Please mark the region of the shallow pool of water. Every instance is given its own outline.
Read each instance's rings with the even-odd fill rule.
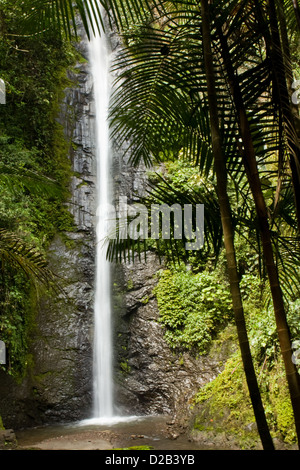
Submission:
[[[134,417],[114,417],[113,419],[91,420],[87,420],[75,423],[63,424],[52,426],[46,426],[27,429],[16,432],[18,442],[19,446],[29,448],[38,445],[44,441],[51,439],[57,439],[61,438],[66,440],[68,436],[72,439],[78,441],[78,450],[80,450],[80,437],[87,435],[93,436],[93,433],[107,431],[114,436],[113,445],[114,448],[120,448],[138,446],[150,446],[155,450],[205,450],[208,449],[194,442],[189,441],[187,437],[181,435],[175,439],[170,438],[166,436],[165,429],[167,418],[159,416],[141,417]],[[210,447],[209,450],[217,450]]]

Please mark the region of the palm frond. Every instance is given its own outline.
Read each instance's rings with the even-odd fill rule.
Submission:
[[[48,287],[52,286],[55,289],[60,290],[57,281],[57,277],[48,267],[47,262],[42,254],[34,247],[29,245],[14,233],[8,231],[0,228],[0,258],[3,264],[7,263],[15,268],[19,269],[25,273],[27,277],[31,279],[36,284],[41,283]]]
[[[163,29],[147,25],[130,35],[126,35],[124,39],[128,46],[124,48],[114,65],[114,69],[118,71],[119,75],[114,87],[111,106],[110,117],[112,136],[121,148],[126,146],[132,162],[137,165],[142,159],[147,165],[155,158],[159,160],[163,151],[168,155],[175,155],[182,150],[192,162],[196,161],[207,174],[211,168],[212,158],[209,136],[208,116],[204,98],[205,82],[203,72],[197,65],[202,59],[198,44],[198,33],[188,33],[184,25],[180,28],[171,27]]]
[[[289,29],[289,30],[293,31],[300,30],[300,10],[298,0],[284,0],[280,2],[283,6],[285,15]]]
[[[0,183],[8,187],[11,192],[14,192],[21,188],[25,188],[34,194],[47,194],[53,197],[61,195],[62,190],[61,186],[53,179],[23,167],[19,167],[5,164],[0,162]]]
[[[157,182],[153,183],[149,182],[146,195],[139,202],[145,206],[149,215],[146,240],[145,238],[132,239],[129,235],[125,239],[120,237],[122,230],[122,225],[117,227],[116,235],[114,239],[109,241],[107,255],[110,260],[119,262],[124,261],[133,261],[140,258],[142,253],[147,257],[147,251],[155,250],[158,255],[168,259],[175,264],[188,259],[190,253],[186,249],[186,245],[190,240],[182,224],[181,238],[176,238],[174,227],[175,219],[170,218],[171,229],[166,239],[160,228],[159,237],[157,233],[155,239],[151,238],[152,234],[151,229],[151,223],[153,223],[153,208],[157,207],[161,209],[165,206],[171,208],[177,205],[182,209],[181,221],[183,221],[183,216],[186,205],[196,208],[197,204],[202,204],[205,206],[204,219],[204,242],[201,252],[203,257],[210,255],[218,258],[222,245],[222,232],[219,209],[216,193],[209,184],[204,182],[197,188],[188,188],[178,187],[159,173],[156,173]],[[195,212],[194,210],[192,217],[191,223],[194,228],[196,227]],[[129,216],[124,223],[128,226],[132,220]]]
[[[100,32],[103,25],[103,16],[100,11],[101,3],[97,0],[76,0],[73,2],[70,0],[32,0],[34,1],[25,0],[22,6],[24,13],[22,24],[22,31],[23,33],[36,35],[55,30],[59,34],[64,34],[68,39],[72,39],[78,35],[78,18],[79,16],[89,39],[93,33]]]
[[[24,15],[22,25],[22,32],[28,34],[40,34],[48,31],[55,30],[61,35],[61,31],[68,39],[78,38],[78,18],[79,18],[85,30],[88,39],[97,32],[101,33],[104,29],[107,22],[120,30],[120,31],[132,24],[138,23],[149,18],[149,16],[153,18],[158,6],[155,1],[141,0],[127,0],[125,1],[105,0],[67,0],[25,0],[22,4]]]

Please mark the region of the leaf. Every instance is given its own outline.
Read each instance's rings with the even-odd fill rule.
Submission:
[[[20,269],[35,283],[41,283],[47,286],[51,286],[60,291],[60,289],[57,283],[57,276],[47,267],[47,263],[43,255],[32,246],[31,246],[26,243],[14,233],[12,233],[3,229],[0,229],[0,256],[2,263],[6,263],[18,269]]]

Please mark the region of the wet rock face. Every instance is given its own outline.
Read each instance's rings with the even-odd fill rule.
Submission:
[[[16,449],[17,445],[17,442],[15,434],[13,430],[12,429],[9,429],[5,430],[0,430],[0,450],[12,450]]]
[[[91,405],[92,369],[92,336],[95,258],[96,169],[94,139],[94,111],[92,105],[92,81],[88,62],[77,65],[76,74],[71,77],[76,85],[66,90],[61,109],[60,122],[64,125],[66,134],[72,141],[70,156],[72,163],[73,175],[71,181],[71,199],[69,203],[69,209],[74,218],[75,230],[66,234],[66,241],[57,236],[53,241],[49,251],[49,257],[53,270],[64,279],[64,288],[66,296],[44,298],[39,307],[37,336],[33,339],[34,369],[32,374],[36,400],[45,410],[40,418],[46,421],[70,421],[89,417]],[[80,44],[81,52],[88,59],[85,41]]]
[[[66,295],[46,295],[41,298],[37,307],[36,326],[33,330],[31,338],[31,349],[32,363],[25,378],[21,384],[16,384],[7,374],[1,373],[0,382],[0,411],[5,427],[16,428],[46,423],[78,420],[89,416],[91,407],[92,367],[92,339],[95,257],[95,232],[96,192],[95,188],[96,168],[94,145],[94,111],[92,107],[92,82],[88,62],[79,63],[70,77],[75,85],[65,91],[65,96],[58,119],[63,126],[68,140],[72,142],[69,158],[71,159],[73,174],[71,181],[71,198],[69,202],[69,209],[74,218],[75,230],[62,236],[56,236],[49,249],[49,259],[51,268],[60,278]],[[79,46],[83,55],[87,57],[86,44],[84,40]]]
[[[75,230],[65,234],[65,240],[58,236],[53,240],[49,252],[49,257],[52,268],[63,280],[65,295],[46,297],[40,302],[37,320],[38,327],[33,342],[34,367],[31,375],[35,401],[41,410],[40,419],[45,422],[73,421],[90,416],[92,396],[92,352],[95,256],[96,170],[94,135],[94,115],[92,93],[92,80],[88,62],[78,64],[75,74],[71,77],[75,85],[65,91],[65,97],[61,107],[60,121],[64,126],[67,137],[73,141],[70,152],[73,174],[71,181],[71,198],[69,202],[69,209],[74,218]],[[84,57],[88,58],[85,40],[79,46]]]
[[[153,289],[157,282],[156,272],[163,268],[155,255],[150,253],[147,257],[147,262],[122,266],[123,274],[125,306],[115,327],[115,338],[118,343],[116,350],[119,369],[117,376],[117,402],[121,409],[124,408],[132,414],[157,414],[162,413],[177,416],[187,413],[191,400],[200,387],[215,377],[220,371],[220,356],[200,356],[196,357],[189,353],[176,353],[171,351],[164,338],[164,331],[158,320],[159,314],[156,299],[153,293]]]

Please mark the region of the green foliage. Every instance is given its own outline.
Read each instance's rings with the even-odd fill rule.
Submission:
[[[61,35],[54,31],[49,31],[37,40],[35,36],[20,36],[20,21],[22,17],[23,2],[11,2],[5,1],[0,4],[0,75],[6,85],[6,105],[0,107],[0,218],[1,240],[0,247],[1,263],[0,296],[0,337],[6,344],[8,352],[8,363],[4,368],[17,378],[23,376],[28,360],[28,349],[30,333],[34,321],[35,299],[32,288],[33,284],[27,279],[34,274],[38,281],[43,279],[47,272],[47,264],[43,256],[55,233],[73,229],[73,220],[65,205],[71,173],[71,163],[68,157],[69,144],[66,140],[62,125],[56,121],[63,92],[70,82],[67,78],[66,70],[74,64],[78,56],[71,44],[63,40]]]
[[[167,178],[168,182],[172,183],[173,187],[184,192],[184,191],[188,191],[192,192],[196,187],[200,187],[204,185],[211,191],[215,190],[214,186],[200,171],[198,167],[191,164],[188,160],[184,159],[182,155],[180,155],[174,160],[169,160],[165,161],[162,165],[161,171]]]
[[[10,269],[9,273],[6,269],[5,273],[2,273],[0,285],[0,311],[2,312],[0,316],[0,337],[5,342],[8,353],[8,358],[7,371],[17,377],[22,377],[27,364],[27,358],[28,334],[31,328],[30,324],[32,320],[30,312],[30,287],[26,278],[20,273],[13,273]]]
[[[223,426],[226,421],[226,430],[231,428],[230,423],[238,418],[243,422],[254,422],[254,416],[249,397],[247,394],[247,386],[245,380],[240,354],[236,353],[233,357],[228,360],[223,371],[217,376],[215,380],[204,386],[198,393],[195,398],[195,404],[203,403],[209,400],[209,414],[216,419],[216,423],[220,424],[219,419],[221,419]],[[242,402],[244,401],[243,410],[239,409]],[[216,427],[212,418],[211,426]]]
[[[66,78],[66,68],[75,62],[76,56],[70,44],[65,43],[52,33],[37,42],[35,38],[23,38],[13,34],[18,32],[17,12],[7,6],[6,17],[6,25],[13,38],[9,35],[1,40],[0,70],[1,76],[6,81],[7,95],[7,104],[0,109],[0,150],[2,206],[0,210],[0,224],[3,217],[2,226],[15,230],[17,225],[19,232],[34,235],[34,243],[43,245],[51,240],[55,231],[71,227],[71,219],[63,207],[67,193],[70,174],[70,162],[67,157],[68,153],[68,143],[65,138],[62,126],[56,120],[63,91],[69,82]]]
[[[120,368],[123,375],[127,375],[130,372],[131,368],[129,364],[128,365],[128,360],[124,359],[120,362]]]
[[[255,418],[252,408],[240,354],[236,353],[227,362],[223,371],[211,382],[205,385],[195,396],[196,409],[194,427],[197,431],[213,431],[217,433],[222,432],[235,437],[242,448],[249,448],[259,441],[259,436],[255,429]],[[296,442],[296,438],[293,413],[285,377],[284,367],[280,359],[267,374],[260,375],[260,383],[262,396],[267,418],[272,434],[287,444],[292,444]]]
[[[214,337],[221,325],[225,325],[232,317],[232,311],[230,294],[226,282],[218,277],[215,272],[202,272],[195,274],[184,269],[165,270],[160,273],[158,285],[155,289],[160,315],[159,320],[165,328],[165,337],[169,344],[173,348],[193,349],[198,353],[204,354],[207,353],[213,337]]]
[[[270,403],[269,407],[272,411],[272,418],[274,429],[278,432],[280,436],[286,443],[291,444],[296,441],[296,435],[295,431],[293,410],[291,404],[289,393],[287,388],[285,375],[283,365],[281,360],[279,360],[270,374],[267,380],[268,382],[268,394],[267,396]]]
[[[269,301],[269,287],[268,283],[259,278],[257,274],[247,271],[241,278],[240,286],[246,317],[249,339],[253,355],[258,364],[266,363],[269,370],[276,364],[280,349],[279,344],[275,318],[272,304]],[[287,318],[291,334],[291,338],[296,340],[300,338],[300,304],[299,299],[293,299],[289,298],[286,303]]]
[[[215,338],[222,340],[222,326],[231,318],[230,297],[226,280],[226,264],[223,251],[216,266],[212,264],[213,271],[208,270],[209,260],[205,270],[198,272],[196,264],[191,270],[173,268],[159,272],[159,281],[155,292],[157,297],[160,314],[160,320],[165,329],[166,339],[173,349],[191,349],[200,353],[207,352]],[[241,279],[240,285],[244,306],[251,349],[268,421],[272,433],[288,445],[295,443],[296,437],[292,409],[279,347],[273,310],[268,301],[268,283],[259,277],[256,253],[241,240],[237,240],[239,268]],[[227,362],[223,372],[200,390],[196,397],[197,410],[194,426],[196,430],[217,433],[225,431],[234,437],[242,448],[251,448],[259,439],[255,425],[255,421],[240,354],[236,352]],[[290,299],[288,305],[288,318],[293,338],[300,338],[299,301]]]
[[[77,28],[76,15],[79,13],[87,35],[90,37],[96,30],[100,30],[100,24],[102,24],[102,19],[100,15],[100,2],[96,0],[75,0],[75,3],[68,0],[60,0],[60,2],[50,2],[47,0],[26,0],[21,3],[25,12],[22,27],[23,32],[39,34],[41,37],[46,32],[53,30],[59,35],[63,35],[70,40],[77,36]],[[100,16],[100,21],[98,20],[98,16]]]
[[[292,444],[296,442],[296,438],[293,413],[277,336],[276,327],[272,306],[266,302],[268,286],[264,284],[260,278],[253,273],[250,265],[248,271],[242,276],[240,284],[245,310],[249,340],[268,422],[272,433],[287,444]],[[222,373],[214,380],[202,388],[196,396],[195,403],[200,405],[195,424],[195,429],[208,431],[221,432],[226,428],[226,433],[236,435],[241,446],[248,446],[250,441],[255,442],[258,438],[257,432],[248,432],[254,422],[251,403],[240,356],[240,353],[236,353],[228,360]],[[300,338],[299,301],[290,300],[288,306],[288,316],[292,337]]]

